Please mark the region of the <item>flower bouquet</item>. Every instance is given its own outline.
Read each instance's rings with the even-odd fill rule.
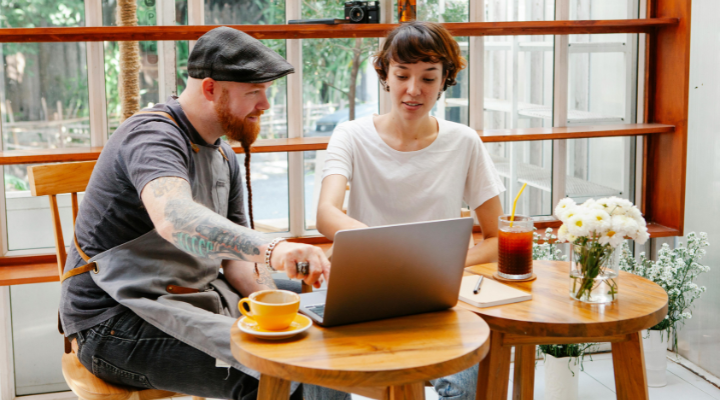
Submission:
[[[558,242],[568,242],[572,245],[570,296],[580,301],[592,303],[604,303],[614,301],[617,296],[618,288],[616,280],[619,272],[619,266],[615,259],[615,249],[627,238],[633,239],[639,244],[645,243],[649,237],[644,219],[641,213],[630,201],[615,197],[596,200],[591,199],[579,205],[569,198],[562,199],[555,210],[555,214],[563,223],[558,232]]]

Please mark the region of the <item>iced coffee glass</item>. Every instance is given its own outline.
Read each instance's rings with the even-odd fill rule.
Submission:
[[[528,216],[515,216],[511,227],[510,215],[499,216],[498,275],[502,278],[510,280],[514,279],[521,280],[532,278],[532,253],[533,235],[534,227],[533,222]]]

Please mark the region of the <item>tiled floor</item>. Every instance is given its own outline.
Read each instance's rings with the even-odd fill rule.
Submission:
[[[681,399],[704,400],[720,400],[720,389],[709,383],[678,364],[668,361],[667,387],[659,388],[649,388],[650,400],[676,400]],[[584,363],[584,371],[580,373],[579,400],[616,400],[611,353],[594,355],[591,362],[587,357]],[[544,400],[544,368],[543,361],[538,361],[536,369],[535,390],[535,400]],[[439,398],[432,388],[426,388],[426,400],[435,400]],[[353,400],[365,400],[364,397],[353,395]],[[512,398],[510,392],[508,398]]]

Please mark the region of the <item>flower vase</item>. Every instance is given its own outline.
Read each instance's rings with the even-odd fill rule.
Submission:
[[[545,360],[545,392],[544,396],[545,400],[577,400],[579,396],[578,392],[580,363],[579,359],[575,357],[568,357],[556,358],[546,353]]]
[[[572,254],[569,293],[572,298],[587,303],[608,303],[617,299],[618,293],[618,286],[619,264],[617,260],[617,254],[611,246],[591,242],[584,245],[572,244]]]
[[[649,387],[663,387],[667,385],[666,373],[667,367],[667,361],[666,354],[670,335],[667,331],[649,330],[642,333],[645,362],[646,369],[647,381]]]

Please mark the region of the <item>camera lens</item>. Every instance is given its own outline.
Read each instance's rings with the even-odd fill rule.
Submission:
[[[350,11],[350,20],[354,22],[359,22],[363,20],[365,16],[365,12],[364,12],[363,8],[362,8],[358,6],[354,6]]]

